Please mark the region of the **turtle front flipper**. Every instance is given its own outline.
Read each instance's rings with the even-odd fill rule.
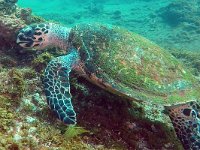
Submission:
[[[173,124],[177,135],[186,150],[199,150],[200,148],[200,118],[199,114],[200,106],[194,101],[192,101],[187,103],[166,107]]]
[[[48,64],[46,69],[45,72],[44,82],[45,92],[47,99],[48,104],[53,111],[60,120],[67,124],[76,124],[76,114],[73,108],[73,106],[71,102],[70,85],[69,80],[69,74],[71,70],[77,64],[79,57],[78,53],[76,49],[71,49],[69,54],[67,55],[58,57],[54,59]]]

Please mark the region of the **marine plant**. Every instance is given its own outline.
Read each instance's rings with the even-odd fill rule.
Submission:
[[[53,55],[47,52],[45,52],[41,54],[36,57],[32,62],[32,64],[34,68],[37,72],[42,72],[45,67],[49,61],[53,58]]]
[[[66,139],[70,139],[78,136],[84,133],[89,133],[89,131],[81,127],[70,125],[66,128],[65,134],[64,132],[64,136]]]
[[[8,78],[10,79],[9,81],[11,85],[12,83],[11,90],[7,91],[12,95],[12,97],[18,98],[16,99],[20,99],[23,95],[25,91],[25,88],[26,84],[24,80],[23,75],[19,70],[12,68],[14,69],[11,69],[8,73]]]

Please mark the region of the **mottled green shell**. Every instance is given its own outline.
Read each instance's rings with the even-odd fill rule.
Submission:
[[[193,100],[199,96],[197,91],[192,88],[193,85],[196,81],[192,75],[185,69],[181,63],[165,50],[164,50],[157,45],[146,39],[136,34],[115,26],[93,24],[89,25],[81,24],[74,27],[71,32],[69,40],[73,46],[79,49],[82,62],[84,63],[86,72],[88,76],[94,83],[114,93],[136,100],[151,101],[162,104],[170,104]]]

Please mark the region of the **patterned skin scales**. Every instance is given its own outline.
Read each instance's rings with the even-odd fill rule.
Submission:
[[[71,70],[76,64],[79,58],[77,50],[73,49],[71,49],[70,53],[66,56],[61,56],[57,58],[52,60],[47,66],[45,73],[44,81],[45,93],[47,98],[47,102],[50,107],[55,113],[59,119],[68,124],[76,124],[76,113],[75,113],[71,102],[71,98],[69,80],[69,74]]]
[[[174,106],[166,107],[166,110],[168,110],[169,115],[171,119],[177,135],[183,144],[185,149],[199,150],[200,148],[200,118],[199,113],[200,107],[197,103],[193,102],[189,102],[184,104]]]
[[[142,101],[150,101],[164,105],[171,119],[178,137],[182,143],[185,149],[200,149],[199,116],[199,106],[196,101],[199,97],[193,91],[192,85],[195,81],[191,75],[185,70],[181,66],[178,61],[159,47],[141,36],[117,27],[106,25],[92,24],[81,24],[71,28],[64,27],[57,24],[49,23],[42,23],[28,26],[19,31],[17,38],[17,43],[24,48],[29,48],[42,49],[48,46],[56,46],[68,51],[68,55],[57,57],[50,61],[45,70],[44,86],[48,104],[60,120],[67,124],[76,124],[76,115],[71,102],[70,85],[69,80],[70,72],[72,69],[91,82],[108,91],[131,100]],[[172,99],[173,95],[176,99]],[[182,104],[177,104],[181,101]]]

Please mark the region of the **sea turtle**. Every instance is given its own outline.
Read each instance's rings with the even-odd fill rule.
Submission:
[[[150,101],[153,103],[163,104],[171,119],[178,137],[181,141],[185,149],[200,149],[200,126],[199,115],[200,107],[197,102],[199,98],[198,90],[195,86],[198,81],[182,65],[178,60],[157,45],[142,37],[134,33],[116,26],[97,24],[79,24],[71,28],[51,23],[41,23],[27,26],[20,30],[17,37],[17,43],[24,48],[29,48],[42,49],[48,46],[57,46],[68,51],[67,55],[57,57],[50,61],[45,70],[44,86],[48,104],[60,120],[67,124],[76,124],[76,115],[71,102],[69,75],[71,70],[77,71],[77,73],[98,86],[108,91],[131,100],[142,101]]]

